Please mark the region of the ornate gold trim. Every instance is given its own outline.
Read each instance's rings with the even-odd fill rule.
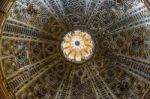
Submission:
[[[144,3],[146,7],[150,10],[150,1],[148,0],[143,0]]]
[[[3,93],[1,93],[2,95],[0,98],[5,99],[10,99],[15,98],[15,94],[13,92],[8,86],[7,82],[6,81],[6,77],[5,79],[4,72],[2,66],[2,62],[1,57],[2,59],[1,55],[2,57],[1,48],[0,51],[0,87],[1,85],[0,90],[2,90]],[[8,12],[3,12],[0,8],[0,14],[3,16],[0,16],[1,17],[0,24],[0,44],[1,46],[1,42],[2,38],[1,40],[2,36],[2,29],[4,25],[4,24],[6,21],[10,13],[11,8],[14,7],[15,3],[15,0],[6,0],[4,4],[6,5],[0,5],[0,6],[4,6],[5,7],[9,4],[11,3],[9,2],[13,3],[10,5],[9,6],[9,7],[7,11]],[[3,2],[4,2],[4,0],[0,1]]]

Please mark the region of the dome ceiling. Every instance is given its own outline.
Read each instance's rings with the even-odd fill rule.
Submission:
[[[149,0],[21,0],[11,1],[2,1],[2,5],[3,5],[10,10],[2,9],[4,7],[0,5],[0,18],[2,13],[4,13],[5,24],[0,21],[4,25],[0,29],[2,31],[1,42],[1,54],[0,81],[1,79],[1,75],[6,88],[13,98],[24,99],[149,99],[150,95],[150,20],[150,4]]]

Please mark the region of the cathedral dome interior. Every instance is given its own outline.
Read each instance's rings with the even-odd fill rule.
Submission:
[[[150,99],[150,0],[0,0],[0,99]]]

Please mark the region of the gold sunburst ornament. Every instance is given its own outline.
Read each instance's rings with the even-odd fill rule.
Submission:
[[[77,63],[79,63],[83,62],[87,60],[92,56],[94,47],[94,44],[92,40],[90,35],[88,33],[79,31],[73,31],[75,32],[71,32],[65,35],[63,42],[61,44],[61,48],[65,57],[70,61]]]

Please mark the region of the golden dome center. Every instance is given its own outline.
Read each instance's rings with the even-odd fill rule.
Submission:
[[[76,31],[72,31],[74,32],[71,32],[65,35],[63,42],[61,44],[61,48],[65,57],[66,58],[71,61],[76,63],[80,63],[85,61],[89,59],[92,55],[93,54],[94,44],[92,40],[90,35],[86,32]]]

